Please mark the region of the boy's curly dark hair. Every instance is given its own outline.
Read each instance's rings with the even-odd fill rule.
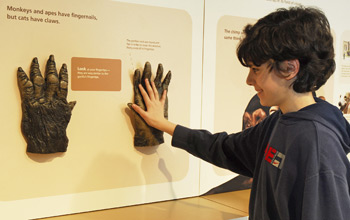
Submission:
[[[252,62],[257,67],[271,59],[274,61],[271,68],[275,68],[281,73],[281,62],[287,60],[298,59],[300,63],[300,69],[296,79],[292,85],[294,90],[299,93],[315,91],[325,84],[328,79],[335,70],[333,39],[328,20],[322,11],[316,8],[294,7],[287,9],[281,8],[258,20],[256,24],[252,25],[247,25],[244,29],[245,36],[239,44],[236,52],[239,60],[243,66],[249,67],[248,62]]]

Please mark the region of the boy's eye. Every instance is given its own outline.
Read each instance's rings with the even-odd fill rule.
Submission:
[[[254,73],[258,72],[258,69],[256,68],[252,68],[252,69]]]

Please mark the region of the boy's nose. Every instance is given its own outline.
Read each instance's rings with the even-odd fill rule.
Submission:
[[[255,85],[252,83],[254,83],[253,72],[250,68],[248,75],[246,79],[246,83],[251,86]]]

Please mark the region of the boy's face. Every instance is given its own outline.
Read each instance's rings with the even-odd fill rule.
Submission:
[[[285,78],[281,77],[276,73],[273,67],[271,71],[271,61],[268,61],[263,64],[259,66],[255,66],[251,61],[249,64],[249,73],[245,82],[249,85],[254,86],[258,96],[259,96],[261,105],[266,106],[278,106],[280,107],[284,105],[288,99],[288,94],[290,89],[290,81],[286,80]]]

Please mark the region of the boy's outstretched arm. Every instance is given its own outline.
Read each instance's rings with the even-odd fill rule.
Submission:
[[[148,79],[145,79],[146,91],[140,83],[139,88],[145,103],[147,111],[144,110],[137,105],[132,103],[131,107],[146,121],[146,123],[150,126],[167,133],[170,135],[173,135],[176,126],[177,125],[167,120],[164,116],[164,106],[166,98],[166,94],[167,90],[164,91],[161,97],[159,97],[157,89],[153,81],[151,86]]]

